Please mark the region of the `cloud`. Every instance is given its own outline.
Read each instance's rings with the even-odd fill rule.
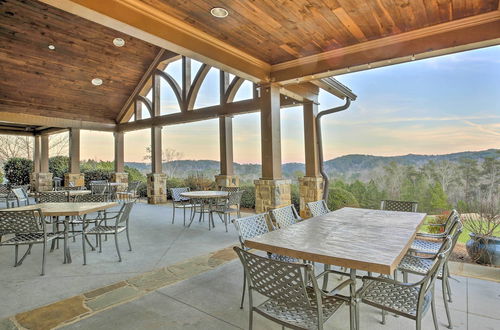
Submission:
[[[337,125],[349,126],[354,125],[363,125],[386,124],[399,123],[410,122],[429,122],[452,121],[458,121],[465,122],[471,120],[481,120],[500,119],[500,116],[496,115],[486,115],[482,116],[467,116],[457,117],[453,116],[439,117],[403,117],[385,118],[365,120],[357,121],[341,120],[335,119],[328,122]],[[475,123],[466,123],[470,125]]]

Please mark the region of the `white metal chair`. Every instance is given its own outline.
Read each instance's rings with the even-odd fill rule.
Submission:
[[[314,217],[326,214],[330,212],[329,208],[324,200],[318,200],[320,201],[309,202],[305,205],[309,210],[312,216],[313,217]]]
[[[294,205],[289,205],[287,206],[270,210],[269,213],[271,219],[274,226],[278,228],[283,228],[296,223],[302,220],[295,208]]]
[[[241,202],[243,191],[237,191],[233,192],[229,192],[229,196],[226,198],[224,198],[222,203],[218,203],[211,208],[211,213],[217,213],[225,225],[226,232],[228,231],[227,226],[228,220],[231,221],[231,214],[236,212],[238,219],[240,216],[240,212],[238,206]],[[235,205],[237,207],[231,207]]]
[[[386,200],[382,200],[380,209],[383,210],[391,211],[412,212],[417,212],[418,204],[417,202],[409,201]]]
[[[175,212],[176,208],[183,209],[183,221],[184,227],[186,224],[186,209],[189,209],[191,212],[191,216],[192,216],[194,205],[190,199],[185,197],[181,196],[182,193],[191,191],[189,187],[180,187],[176,188],[172,188],[170,189],[172,198],[173,209],[172,224],[174,223],[175,219]]]

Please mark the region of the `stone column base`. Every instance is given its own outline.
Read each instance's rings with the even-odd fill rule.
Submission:
[[[259,213],[267,212],[268,210],[289,205],[291,204],[291,180],[282,179],[269,180],[265,179],[254,180],[255,188],[255,204],[256,212]]]
[[[53,188],[53,181],[52,183],[53,174],[51,173],[47,173],[33,172],[35,173],[31,173],[30,179],[30,183],[32,192],[45,191],[51,191]]]
[[[239,187],[239,177],[235,175],[216,175],[215,177],[215,181],[218,188],[225,187]]]
[[[66,173],[64,179],[64,185],[65,187],[69,187],[70,186],[70,182],[73,182],[73,186],[77,187],[81,187],[85,185],[84,176],[84,174],[80,173]]]
[[[111,182],[121,183],[125,183],[128,184],[128,173],[124,172],[113,172],[111,178]],[[117,186],[117,192],[126,191],[128,185],[124,185],[126,184]]]
[[[166,181],[167,177],[166,174],[160,173],[151,173],[147,175],[147,188],[148,204],[158,204],[167,202],[166,185]]]
[[[323,189],[323,177],[303,177],[299,179],[300,203],[300,216],[306,218],[311,217],[310,213],[306,206],[307,203],[310,202],[317,201],[322,199]]]

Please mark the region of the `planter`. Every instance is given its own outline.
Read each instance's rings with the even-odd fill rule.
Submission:
[[[477,235],[473,233],[468,234],[472,238],[466,242],[466,248],[469,255],[472,259],[478,263],[483,264],[489,264],[493,265],[498,266],[500,265],[500,237],[485,237],[481,235]]]

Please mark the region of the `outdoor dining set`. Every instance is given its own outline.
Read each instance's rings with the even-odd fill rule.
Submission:
[[[114,236],[119,262],[121,258],[117,235],[125,231],[130,252],[131,248],[128,223],[130,212],[135,201],[137,183],[125,184],[125,188],[118,191],[111,188],[119,185],[103,181],[91,182],[88,190],[83,187],[59,187],[57,191],[41,191],[30,195],[24,186],[13,188],[4,196],[7,208],[0,209],[0,246],[15,246],[15,266],[20,266],[31,251],[33,244],[43,244],[41,276],[45,274],[45,264],[47,245],[51,243],[50,252],[59,247],[59,240],[63,241],[64,263],[72,263],[69,245],[69,238],[76,242],[76,236],[82,236],[83,264],[86,264],[87,243],[94,252],[97,246],[102,253],[103,239],[107,240],[108,236]],[[19,259],[19,249],[21,245],[28,246],[23,256]],[[90,243],[89,237],[95,237],[95,244]],[[29,197],[34,197],[35,203],[31,205]],[[115,207],[119,207],[117,211],[108,211]],[[7,239],[2,240],[2,236],[6,235]]]
[[[448,260],[462,230],[459,214],[453,210],[444,224],[436,225],[442,227],[439,234],[418,233],[426,214],[416,212],[417,203],[396,201],[383,201],[381,210],[354,208],[347,207],[331,212],[324,200],[306,204],[312,218],[302,220],[293,205],[271,210],[267,213],[259,214],[233,220],[239,235],[241,247],[233,247],[244,267],[243,288],[240,307],[243,308],[246,288],[248,289],[249,307],[249,330],[253,325],[253,314],[256,313],[285,327],[296,329],[322,329],[325,322],[345,305],[349,307],[351,329],[359,329],[359,305],[363,303],[380,309],[383,325],[388,312],[414,320],[417,329],[421,329],[423,316],[430,310],[433,318],[434,326],[438,330],[435,302],[435,281],[441,280],[442,294],[448,320],[448,328],[453,327],[448,304],[452,301],[449,280]],[[343,281],[333,288],[329,284],[330,275],[340,275]],[[254,304],[253,293],[258,293],[269,299],[260,304]],[[407,274],[419,275],[418,281],[410,282]],[[324,269],[320,273],[316,264],[322,264]],[[398,273],[402,273],[403,280],[398,282]],[[362,285],[357,287],[361,279]]]

